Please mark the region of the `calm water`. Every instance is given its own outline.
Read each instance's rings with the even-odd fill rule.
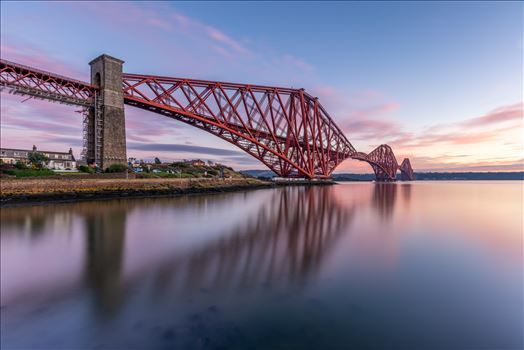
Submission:
[[[523,182],[417,182],[410,184],[348,183],[330,187],[268,189],[237,193],[177,198],[119,200],[1,209],[1,348],[60,349],[301,349],[409,349],[519,349],[523,347]]]

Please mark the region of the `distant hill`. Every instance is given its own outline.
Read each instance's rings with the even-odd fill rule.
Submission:
[[[416,180],[524,180],[524,172],[417,172],[415,174]],[[374,180],[374,174],[364,174],[342,173],[337,174],[333,174],[333,179],[336,181],[370,181]],[[251,176],[258,177],[271,178],[276,176],[276,174],[269,170],[246,170],[240,172]]]

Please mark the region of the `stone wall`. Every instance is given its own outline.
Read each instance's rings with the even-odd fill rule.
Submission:
[[[89,63],[91,67],[91,83],[100,87],[101,95],[103,103],[101,108],[103,121],[103,132],[101,152],[101,164],[97,164],[104,170],[113,164],[127,164],[124,103],[122,88],[122,75],[123,61],[104,54],[96,58]],[[94,142],[90,142],[91,148],[87,150],[89,155],[94,154]],[[90,118],[90,123],[94,123],[94,118]]]

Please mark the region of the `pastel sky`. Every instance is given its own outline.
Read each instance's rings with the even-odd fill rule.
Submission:
[[[39,2],[1,1],[1,58],[87,81],[89,76],[88,61],[103,53],[124,59],[126,72],[303,88],[317,97],[359,151],[368,152],[383,142],[391,145],[399,161],[408,156],[417,171],[452,171],[523,170],[523,2],[152,2]],[[263,165],[234,146],[202,131],[158,115],[126,107],[128,156],[143,158],[159,157],[163,160],[198,158],[224,162],[240,169],[264,169]],[[43,101],[28,100],[1,92],[1,147],[29,148],[35,143],[40,149],[67,150],[70,146],[78,156],[82,147],[82,118],[76,108]],[[347,160],[338,167],[337,172],[371,172],[365,163]]]

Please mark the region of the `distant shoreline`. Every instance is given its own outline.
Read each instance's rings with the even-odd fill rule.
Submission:
[[[524,171],[514,171],[512,172],[415,172],[415,180],[423,181],[427,180],[434,181],[446,180],[450,181],[469,180],[524,180]],[[333,181],[372,181],[375,179],[375,175],[371,173],[360,174],[354,173],[336,173],[332,175],[333,177]],[[276,176],[273,172],[266,170],[246,170],[241,172],[250,176],[270,178]]]
[[[414,179],[416,180],[407,181],[403,181],[399,180],[391,182],[389,183],[404,183],[421,182],[440,181],[444,182],[445,181],[455,181],[459,182],[468,181],[524,181],[524,179]],[[373,179],[366,180],[352,179],[338,179],[334,182],[377,182]],[[383,182],[386,183],[388,182]]]

